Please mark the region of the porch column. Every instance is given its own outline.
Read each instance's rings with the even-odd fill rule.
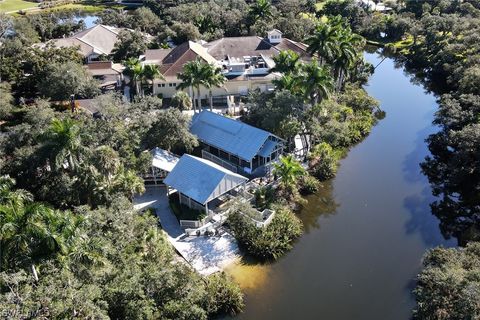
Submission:
[[[157,181],[154,167],[152,165],[151,170],[152,168],[152,173],[154,180],[155,185],[157,185]]]

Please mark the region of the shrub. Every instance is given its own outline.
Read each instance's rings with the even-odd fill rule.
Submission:
[[[218,273],[208,277],[206,280],[206,286],[207,296],[205,308],[210,315],[229,314],[234,315],[242,311],[244,307],[243,295],[238,285],[232,281],[233,280],[224,273]]]
[[[301,235],[302,231],[302,223],[289,209],[282,207],[277,207],[275,216],[270,224],[264,228],[257,228],[250,219],[237,212],[232,213],[229,218],[228,222],[233,234],[241,246],[245,249],[247,253],[256,258],[264,261],[277,259],[291,249],[293,241]]]
[[[261,187],[255,190],[255,207],[259,210],[261,211],[265,209],[270,208],[273,203],[275,200],[275,190],[270,186],[266,186],[268,187]]]
[[[170,104],[171,107],[177,108],[182,111],[187,110],[191,110],[192,108],[192,101],[189,95],[186,93],[182,91],[178,91],[172,98]]]
[[[300,192],[305,195],[308,194],[312,194],[318,191],[320,187],[320,182],[314,177],[310,175],[305,175],[302,179],[300,185]]]
[[[337,165],[338,159],[333,149],[328,143],[322,143],[314,147],[312,154],[312,159],[310,162],[310,174],[322,181],[325,180],[330,179],[334,177],[337,169]]]

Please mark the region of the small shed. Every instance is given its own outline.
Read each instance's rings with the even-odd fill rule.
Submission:
[[[164,180],[170,191],[170,187],[178,191],[180,203],[197,210],[204,210],[209,214],[209,203],[232,190],[246,183],[248,179],[208,160],[185,154],[180,159],[173,169]]]

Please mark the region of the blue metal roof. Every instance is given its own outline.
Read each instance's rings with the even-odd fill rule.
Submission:
[[[278,142],[273,141],[271,140],[267,140],[258,153],[258,155],[259,155],[266,158],[267,157],[271,155],[273,151],[277,148]]]
[[[248,179],[242,176],[224,168],[208,160],[185,154],[182,156],[173,169],[164,180],[165,184],[173,188],[194,200],[202,204],[204,204],[227,192],[248,180]]]
[[[268,138],[272,134],[268,132],[224,116],[205,110],[193,117],[190,131],[198,137],[203,142],[227,152],[247,161],[249,161],[255,157]]]

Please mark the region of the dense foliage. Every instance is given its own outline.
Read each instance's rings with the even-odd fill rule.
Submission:
[[[241,246],[245,249],[247,253],[261,260],[270,260],[278,258],[291,249],[293,241],[301,235],[302,231],[302,225],[299,219],[289,210],[283,207],[274,207],[275,215],[270,224],[263,228],[259,228],[255,226],[251,219],[246,216],[251,208],[244,205],[238,207],[236,212],[232,213],[229,217],[228,222],[230,228]]]
[[[68,207],[85,204],[96,206],[109,203],[117,193],[132,199],[133,193],[143,190],[143,181],[135,175],[149,168],[149,154],[142,152],[147,148],[159,147],[179,151],[197,146],[196,138],[188,132],[189,122],[188,118],[175,109],[159,110],[154,97],[146,97],[129,104],[114,95],[103,95],[93,101],[93,105],[101,111],[102,117],[98,119],[79,113],[73,115],[62,112],[55,112],[46,101],[38,101],[33,105],[23,107],[19,113],[21,124],[8,127],[7,132],[0,141],[1,154],[0,171],[17,179],[19,186],[32,192],[38,199],[47,201],[57,206]]]
[[[476,319],[480,318],[480,243],[476,242],[472,242],[466,248],[460,249],[453,249],[437,248],[433,249],[426,254],[423,262],[424,268],[418,277],[418,284],[414,292],[418,303],[414,313],[415,319]]]
[[[145,189],[139,176],[149,168],[151,161],[150,148],[159,147],[179,153],[188,152],[199,144],[189,130],[189,118],[180,111],[200,107],[200,85],[210,89],[210,108],[214,105],[211,91],[226,81],[220,69],[197,60],[186,64],[179,76],[182,81],[178,89],[189,91],[191,96],[179,91],[166,108],[161,98],[152,96],[153,79],[163,78],[157,66],[144,66],[137,58],[148,48],[168,47],[189,40],[213,40],[224,36],[263,35],[277,27],[290,39],[309,43],[314,59],[303,62],[290,50],[276,57],[277,71],[283,74],[275,83],[275,93],[252,93],[244,119],[255,126],[272,131],[288,141],[289,150],[293,149],[295,136],[300,136],[310,165],[308,172],[292,157],[285,157],[274,169],[279,185],[258,190],[255,196],[256,207],[277,211],[273,221],[264,228],[257,228],[246,215],[252,208],[240,209],[228,219],[233,232],[248,253],[262,260],[276,259],[289,250],[302,231],[302,224],[287,206],[278,206],[277,202],[303,203],[299,193],[314,193],[320,186],[315,177],[326,180],[334,174],[340,151],[361,140],[374,125],[378,104],[361,88],[373,69],[361,56],[364,40],[356,34],[356,30],[340,18],[316,19],[315,0],[255,0],[162,1],[144,0],[144,6],[129,13],[113,9],[100,13],[100,23],[130,29],[121,31],[111,57],[100,57],[124,63],[135,98],[126,103],[120,95],[108,94],[99,95],[97,84],[82,66],[83,60],[75,48],[58,48],[38,43],[69,35],[85,27],[82,21],[77,22],[72,16],[55,13],[12,18],[0,13],[0,174],[5,176],[0,182],[0,313],[7,312],[9,318],[40,317],[54,318],[173,319],[202,319],[225,313],[235,314],[244,307],[240,289],[223,274],[202,278],[178,260],[158,227],[156,219],[147,212],[140,215],[132,207],[133,196]],[[98,110],[94,117],[78,109],[78,104],[66,103],[72,94],[77,98],[92,98],[89,109]]]
[[[42,204],[33,202],[31,195],[22,190],[12,191],[13,182],[7,178],[0,180],[0,218],[2,229],[0,240],[1,255],[0,292],[0,311],[10,319],[22,319],[26,317],[118,319],[160,318],[165,319],[205,319],[210,315],[227,312],[235,314],[243,307],[242,296],[238,287],[230,282],[223,274],[203,279],[183,263],[174,262],[175,255],[165,237],[158,227],[156,218],[147,214],[139,216],[127,199],[118,198],[109,206],[91,210],[86,207],[77,207],[74,213],[54,210]]]

